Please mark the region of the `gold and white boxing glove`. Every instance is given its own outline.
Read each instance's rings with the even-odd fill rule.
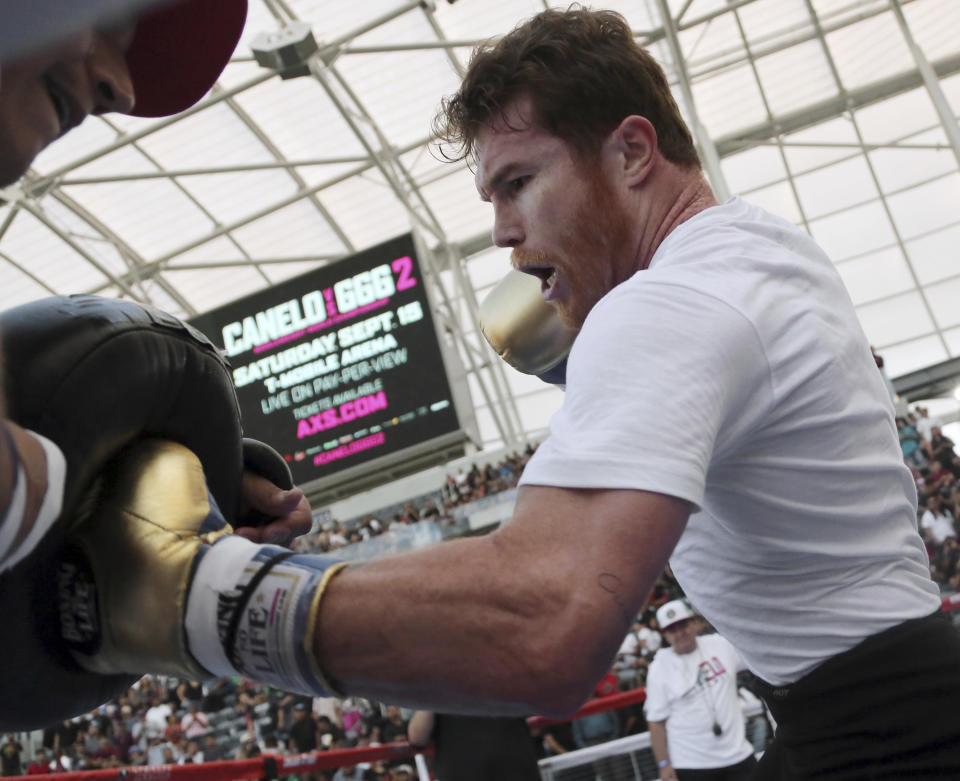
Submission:
[[[539,278],[512,269],[489,293],[480,306],[480,326],[484,336],[496,352],[509,364],[523,373],[541,376],[556,368],[568,355],[578,331],[563,324],[555,309],[542,298]]]
[[[326,583],[345,563],[321,556],[298,555],[277,546],[259,545],[234,535],[209,492],[199,458],[180,444],[162,440],[144,440],[124,450],[99,479],[61,561],[58,581],[61,635],[81,665],[94,672],[165,673],[194,678],[238,674],[285,690],[319,694],[332,690],[320,671],[313,648],[313,620]]]

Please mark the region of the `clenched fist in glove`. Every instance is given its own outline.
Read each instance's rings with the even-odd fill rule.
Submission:
[[[332,689],[320,670],[313,644],[313,620],[326,584],[345,564],[326,557],[297,555],[281,547],[257,544],[233,534],[208,489],[200,460],[184,446],[164,440],[144,440],[128,447],[103,471],[67,545],[58,575],[61,632],[80,665],[95,673],[159,672],[194,678],[238,674],[291,691],[320,694]]]

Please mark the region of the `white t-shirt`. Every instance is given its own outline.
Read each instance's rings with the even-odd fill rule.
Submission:
[[[520,483],[580,488],[643,489],[686,499],[696,507],[669,562],[687,596],[717,630],[732,641],[754,673],[776,686],[792,682],[828,658],[899,622],[935,612],[940,600],[916,526],[916,488],[903,462],[891,403],[850,300],[832,263],[809,236],[792,225],[736,198],[698,214],[666,236],[648,267],[608,293],[591,311],[569,354],[565,403],[551,420],[551,432],[527,465]]]
[[[921,527],[930,531],[935,543],[942,544],[947,538],[956,536],[952,518],[949,513],[943,510],[936,514],[928,509],[923,514],[921,518]]]
[[[930,417],[918,416],[915,425],[916,429],[927,442],[930,442],[931,436],[932,428],[937,427],[942,428],[942,424],[940,420],[934,417]]]
[[[682,769],[702,769],[727,767],[741,762],[754,751],[746,739],[744,718],[736,684],[736,674],[745,666],[729,641],[718,635],[708,635],[697,638],[697,649],[687,654],[677,654],[671,646],[658,651],[647,673],[645,712],[648,721],[665,721],[669,756],[672,767]],[[714,722],[721,727],[721,734],[716,736],[712,730]]]
[[[662,644],[662,637],[659,632],[643,625],[638,633],[640,641],[642,642],[647,652],[654,653],[658,651]]]

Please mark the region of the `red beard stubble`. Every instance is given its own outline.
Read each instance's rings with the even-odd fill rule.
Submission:
[[[569,289],[562,300],[552,303],[564,323],[569,327],[580,328],[590,310],[611,289],[628,278],[635,269],[630,243],[630,222],[626,210],[617,200],[610,185],[599,168],[599,161],[580,160],[576,166],[582,174],[582,198],[575,204],[571,218],[557,227],[556,239],[550,243],[559,248],[555,253],[539,249],[515,248],[510,257],[515,268],[524,265],[553,266]]]

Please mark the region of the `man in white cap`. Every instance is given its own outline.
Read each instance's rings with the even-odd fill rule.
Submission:
[[[652,747],[662,781],[741,781],[750,777],[756,764],[752,747],[746,739],[743,713],[737,691],[736,673],[746,668],[738,653],[726,639],[717,634],[698,636],[699,620],[686,601],[681,599],[666,603],[657,612],[657,620],[670,645],[658,652],[649,668],[645,709],[650,731]]]

